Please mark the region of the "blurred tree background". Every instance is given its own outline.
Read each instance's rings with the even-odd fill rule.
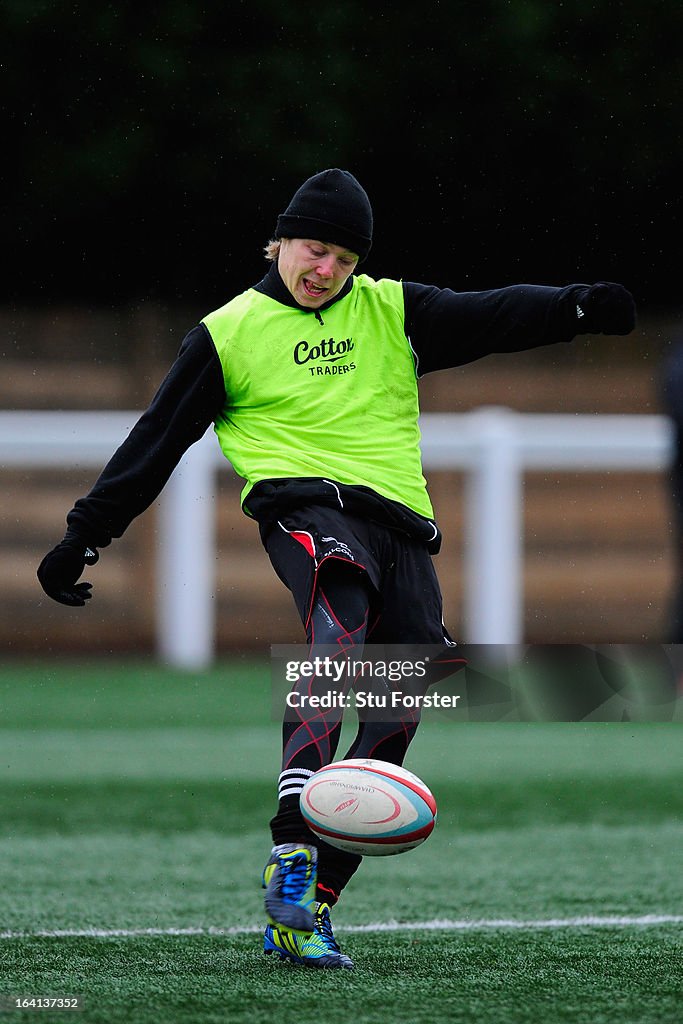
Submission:
[[[680,187],[682,178],[683,3],[676,0],[463,0],[383,5],[351,0],[306,5],[272,0],[146,0],[1,0],[5,270],[0,284],[0,405],[12,409],[144,409],[190,326],[264,274],[263,248],[296,187],[311,174],[330,165],[348,168],[366,185],[375,210],[375,241],[366,272],[468,290],[494,288],[517,282],[623,281],[636,295],[641,320],[633,335],[486,359],[468,368],[430,375],[420,384],[422,409],[463,411],[491,403],[528,411],[654,413],[662,352],[682,322]],[[631,641],[660,638],[670,582],[670,514],[662,484],[655,474],[569,478],[555,472],[525,475],[526,629],[529,639]],[[91,476],[20,468],[1,477],[5,511],[0,566],[8,585],[2,642],[19,652],[47,642],[56,649],[139,649],[153,645],[155,517],[142,517],[101,563],[99,610],[89,626],[37,601],[34,568],[76,495],[92,485]],[[239,511],[239,480],[223,473],[219,486],[219,643],[226,647],[261,637],[264,618],[272,638],[290,639],[298,628],[288,596],[271,571],[252,525]],[[429,482],[438,515],[449,521],[443,577],[448,620],[457,636],[462,615],[464,484],[456,473],[434,473]]]
[[[5,246],[4,305],[36,306],[67,302],[115,305],[141,299],[211,309],[262,276],[261,250],[294,189],[311,173],[332,165],[350,168],[366,186],[375,208],[376,242],[366,269],[375,276],[397,276],[462,289],[495,287],[522,280],[553,284],[604,278],[624,281],[652,309],[680,306],[679,193],[683,172],[681,85],[683,81],[683,5],[677,0],[575,0],[570,4],[545,0],[460,0],[456,3],[372,5],[359,0],[311,5],[236,1],[215,5],[195,0],[120,0],[115,4],[3,0],[0,26],[4,53]]]

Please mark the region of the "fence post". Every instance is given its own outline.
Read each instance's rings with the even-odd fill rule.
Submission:
[[[157,602],[157,643],[159,657],[171,666],[189,670],[200,670],[210,665],[214,657],[215,635],[215,503],[213,493],[214,470],[212,452],[213,437],[206,436],[189,450],[173,473],[162,494],[159,507]]]
[[[523,602],[522,546],[523,542],[522,511],[522,461],[517,428],[517,413],[502,408],[484,407],[472,413],[477,453],[467,479],[467,516],[465,558],[465,622],[467,642],[475,644],[516,644],[522,642],[523,630],[522,614]]]

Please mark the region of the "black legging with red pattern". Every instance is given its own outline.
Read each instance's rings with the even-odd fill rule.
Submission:
[[[342,710],[338,708],[320,710],[304,705],[289,715],[283,724],[283,759],[278,812],[270,822],[274,844],[305,841],[318,847],[319,899],[333,903],[360,863],[361,857],[337,849],[313,836],[304,822],[299,809],[299,793],[291,790],[303,784],[295,769],[313,772],[334,760],[342,728]],[[367,579],[363,572],[336,563],[320,574],[307,631],[309,649],[306,660],[315,661],[315,656],[344,659],[360,651],[372,632],[368,627],[370,604]],[[371,757],[401,765],[418,725],[420,712],[414,710],[388,720],[378,720],[376,715],[367,716],[360,710],[358,731],[345,757]],[[301,676],[291,689],[302,695],[327,694],[335,687],[328,676]]]

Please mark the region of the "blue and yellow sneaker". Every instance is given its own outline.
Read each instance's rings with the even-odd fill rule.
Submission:
[[[342,952],[333,934],[328,903],[319,903],[315,912],[315,927],[312,935],[306,938],[270,925],[266,927],[264,938],[264,950],[266,954],[278,953],[281,960],[288,960],[296,964],[318,968],[354,970],[354,964],[351,958]]]
[[[289,843],[275,846],[263,872],[263,886],[266,890],[264,901],[267,921],[277,928],[308,937],[314,932],[315,923],[317,868],[317,848],[310,846]]]

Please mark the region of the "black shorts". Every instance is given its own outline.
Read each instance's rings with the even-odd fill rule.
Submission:
[[[303,624],[308,627],[318,575],[324,565],[346,564],[364,573],[370,584],[370,618],[367,639],[369,643],[396,644],[453,644],[443,624],[442,596],[430,554],[424,544],[397,530],[352,516],[325,506],[311,506],[285,514],[274,524],[261,530],[262,541],[278,576],[292,593]]]

